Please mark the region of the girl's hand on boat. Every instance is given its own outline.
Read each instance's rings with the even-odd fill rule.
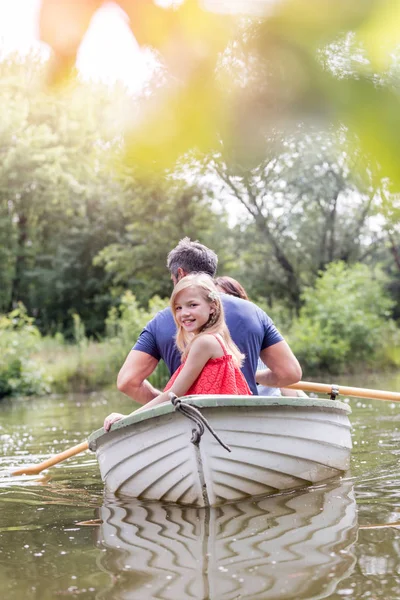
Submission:
[[[106,432],[110,430],[112,424],[126,417],[124,415],[120,413],[112,413],[106,417],[104,421],[104,429]]]

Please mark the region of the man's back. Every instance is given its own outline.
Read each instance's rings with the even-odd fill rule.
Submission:
[[[223,303],[226,322],[233,340],[245,357],[242,370],[253,394],[257,395],[257,389],[254,375],[256,370],[260,351],[279,342],[283,339],[270,318],[258,307],[252,303],[223,293],[221,297]],[[147,353],[158,360],[163,359],[172,375],[181,363],[180,354],[175,344],[176,325],[169,307],[159,313],[146,325],[133,349]]]

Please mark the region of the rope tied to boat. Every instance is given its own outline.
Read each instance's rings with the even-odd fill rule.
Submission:
[[[214,430],[207,420],[197,408],[184,402],[181,398],[178,398],[172,391],[169,395],[171,402],[174,407],[175,411],[179,412],[194,422],[196,427],[192,429],[192,435],[191,442],[196,445],[199,445],[201,438],[204,433],[206,427],[223,448],[230,452],[231,452],[231,448],[225,444]]]

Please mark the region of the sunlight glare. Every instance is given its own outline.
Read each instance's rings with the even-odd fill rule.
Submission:
[[[78,52],[77,67],[84,77],[109,83],[120,81],[124,82],[131,91],[138,91],[149,78],[152,70],[156,64],[156,59],[150,50],[140,48],[129,26],[129,20],[125,13],[117,6],[111,3],[106,3],[95,14]]]
[[[139,92],[150,77],[153,70],[157,63],[156,59],[150,50],[140,48],[130,29],[128,19],[124,12],[114,3],[106,2],[95,14],[78,52],[77,67],[83,77],[110,84],[120,80],[128,87],[131,92]],[[6,55],[16,51],[22,54],[26,54],[33,50],[39,51],[46,58],[49,53],[48,46],[39,40],[38,18],[41,0],[0,0],[0,55]]]

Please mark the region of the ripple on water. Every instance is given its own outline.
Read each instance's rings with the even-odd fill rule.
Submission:
[[[103,502],[103,488],[95,456],[87,452],[35,476],[11,477],[8,469],[39,462],[81,441],[99,426],[99,409],[93,408],[93,397],[82,398],[70,398],[28,401],[2,412],[0,475],[0,561],[7,560],[13,577],[8,583],[7,600],[54,598],[64,595],[75,596],[82,590],[92,590],[87,599],[101,598],[154,600],[157,590],[166,597],[188,598],[187,589],[182,587],[185,581],[196,581],[193,597],[223,600],[314,597],[323,598],[400,598],[400,582],[397,571],[400,560],[398,523],[400,519],[398,456],[400,452],[400,406],[375,401],[355,403],[351,400],[353,432],[352,476],[346,482],[354,485],[356,503],[340,490],[324,490],[218,509],[207,517],[191,510],[137,503]],[[207,578],[216,593],[212,596],[196,594]],[[118,406],[122,413],[125,409],[117,398],[114,404],[103,408],[105,415]],[[310,589],[302,597],[301,583]],[[46,575],[39,575],[38,564]],[[318,559],[321,565],[311,564]]]

